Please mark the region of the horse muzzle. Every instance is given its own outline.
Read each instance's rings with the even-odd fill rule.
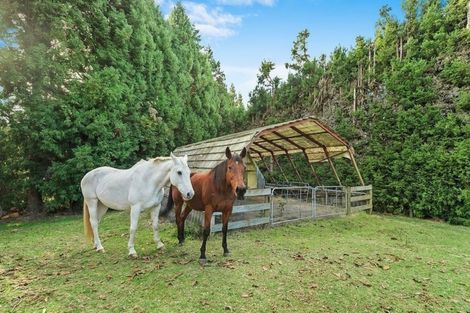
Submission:
[[[247,188],[245,187],[237,187],[236,189],[237,199],[240,200],[244,200],[245,197],[244,196],[246,192]]]
[[[193,198],[195,193],[193,192],[195,191],[190,191],[185,194],[182,193],[182,197],[184,201],[188,201],[192,199]]]

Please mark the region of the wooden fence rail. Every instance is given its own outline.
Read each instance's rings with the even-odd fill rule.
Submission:
[[[348,215],[360,211],[365,210],[369,210],[369,213],[371,213],[373,208],[372,195],[372,185],[365,186],[346,187],[346,193],[347,199],[346,204],[347,206],[346,211]]]

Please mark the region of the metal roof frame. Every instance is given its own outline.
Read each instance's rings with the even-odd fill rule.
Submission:
[[[303,118],[257,128],[227,135],[179,147],[174,152],[181,155],[187,154],[189,167],[197,171],[211,169],[225,159],[225,149],[228,145],[233,152],[240,152],[245,146],[254,161],[261,160],[265,157],[273,157],[279,155],[285,155],[290,159],[291,154],[302,153],[310,164],[314,175],[313,163],[322,162],[328,162],[340,186],[341,182],[331,159],[342,157],[350,159],[358,175],[360,182],[365,185],[354,158],[354,149],[349,143],[316,117],[310,116]]]

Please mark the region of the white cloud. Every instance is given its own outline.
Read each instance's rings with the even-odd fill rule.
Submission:
[[[225,66],[222,63],[222,69],[226,75],[228,86],[232,83],[235,85],[237,92],[242,94],[243,99],[246,105],[249,99],[248,95],[255,87],[257,83],[258,67],[254,67],[232,66],[231,65]],[[289,70],[285,68],[284,64],[276,64],[271,74],[272,78],[276,76],[285,81],[288,78]]]
[[[229,37],[235,34],[235,31],[229,28],[223,27],[218,27],[213,25],[207,24],[195,24],[194,26],[198,29],[200,33],[206,36],[211,37]]]
[[[273,6],[276,0],[217,0],[217,3],[223,5],[243,6],[250,6],[256,4],[258,4],[266,6]]]
[[[224,12],[221,8],[209,9],[205,6],[207,5],[188,1],[189,2],[183,2],[183,4],[189,17],[201,34],[210,37],[228,37],[235,34],[233,27],[242,23],[242,18],[243,17]]]
[[[284,64],[276,64],[271,74],[272,77],[276,77],[276,76],[282,79],[282,80],[286,80],[287,79],[290,72],[285,66]]]

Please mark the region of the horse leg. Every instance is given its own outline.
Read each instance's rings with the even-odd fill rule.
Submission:
[[[131,207],[130,214],[130,233],[129,240],[128,244],[129,256],[133,257],[137,257],[137,254],[135,250],[134,245],[135,235],[137,230],[139,217],[141,212],[141,208],[139,205],[135,205]]]
[[[159,203],[152,209],[151,214],[152,222],[152,226],[154,233],[154,240],[157,246],[157,250],[161,249],[165,246],[164,245],[161,240],[159,235],[158,228],[159,216],[159,212],[161,207],[161,203]]]
[[[93,231],[94,243],[94,248],[95,248],[97,252],[104,252],[104,249],[101,243],[99,236],[98,228],[99,220],[99,201],[96,199],[86,199],[86,202],[88,206],[89,213],[90,219],[90,223]]]
[[[222,242],[222,246],[224,250],[224,256],[226,257],[230,255],[230,253],[227,245],[227,241],[228,221],[232,211],[231,209],[223,212],[222,217],[222,222],[223,224],[222,229],[223,235]]]
[[[185,232],[184,234],[185,221],[188,216],[192,210],[193,209],[189,207],[187,203],[183,203],[182,211],[180,217],[180,223],[178,231],[178,236],[180,240],[180,244],[183,244],[185,240]]]
[[[209,237],[210,233],[210,228],[213,210],[211,206],[206,206],[205,211],[204,220],[203,241],[200,250],[200,256],[199,261],[200,265],[205,265],[206,261],[206,254],[205,256],[207,238]]]
[[[181,217],[182,209],[184,202],[176,201],[175,202],[175,216],[177,227],[177,235],[179,243],[181,246],[184,242],[184,220],[182,220],[182,215]]]
[[[108,207],[104,205],[104,204],[99,201],[98,200],[97,210],[98,218],[98,222],[101,222],[102,219],[106,212],[107,212],[108,208]]]

